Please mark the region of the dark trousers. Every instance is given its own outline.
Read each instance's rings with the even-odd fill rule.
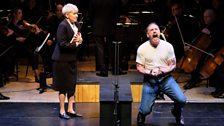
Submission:
[[[108,72],[109,67],[112,57],[112,53],[111,49],[112,45],[112,41],[111,37],[101,36],[95,36],[95,39],[94,37],[96,44],[96,69],[97,71]]]

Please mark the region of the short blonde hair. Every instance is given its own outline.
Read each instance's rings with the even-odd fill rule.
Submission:
[[[64,5],[64,8],[63,6],[62,11],[63,15],[67,15],[66,14],[71,12],[74,11],[78,11],[78,7],[76,5],[68,3],[69,4]]]

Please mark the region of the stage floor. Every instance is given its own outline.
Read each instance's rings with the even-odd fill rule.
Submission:
[[[0,119],[0,125],[3,126],[100,126],[100,120],[99,111],[100,107],[99,103],[76,103],[76,111],[83,115],[82,119],[77,117],[67,120],[65,120],[58,118],[58,103],[21,103],[17,102],[15,103],[5,102],[0,103],[0,112],[1,110]],[[223,103],[187,103],[183,113],[185,121],[186,126],[223,126],[224,114],[224,110]],[[176,126],[175,119],[170,112],[172,104],[168,103],[156,103],[151,114],[146,117],[146,126]],[[138,107],[139,103],[132,103],[132,116],[131,114],[132,122],[132,126],[137,126],[136,119],[138,111]]]
[[[71,126],[98,126],[100,118],[100,103],[97,102],[93,103],[76,103],[76,108],[79,113],[83,114],[84,118],[76,118],[65,121],[58,118],[58,92],[51,89],[49,89],[45,92],[43,94],[39,94],[39,90],[35,90],[39,87],[39,84],[34,82],[33,74],[29,66],[28,76],[25,76],[26,66],[20,65],[19,68],[19,81],[13,79],[2,88],[0,88],[0,92],[5,95],[10,97],[10,100],[0,100],[0,125],[3,126]],[[206,81],[201,82],[198,86],[192,89],[188,90],[183,90],[183,86],[190,76],[189,74],[185,74],[177,71],[172,74],[185,94],[187,98],[187,104],[184,110],[184,114],[186,126],[223,126],[224,114],[224,99],[214,98],[209,94],[215,89],[212,87],[207,87]],[[157,100],[154,108],[153,113],[148,116],[147,115],[146,126],[175,126],[175,121],[174,117],[170,114],[170,109],[172,106],[172,101],[165,95],[165,100]],[[110,72],[108,78],[96,76],[95,71],[95,63],[94,58],[87,58],[86,61],[78,62],[78,83],[91,83],[98,82],[102,79],[116,79]],[[142,77],[135,69],[131,69],[130,65],[131,66],[135,65],[134,61],[129,61],[128,74],[118,76],[118,79],[127,79],[133,82],[141,83]],[[136,126],[136,118],[138,111],[139,102],[132,102],[132,125]],[[52,78],[47,79],[48,84],[52,84]]]

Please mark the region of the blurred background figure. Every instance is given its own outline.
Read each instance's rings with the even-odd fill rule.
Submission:
[[[44,21],[42,22],[41,23],[48,33],[50,33],[50,35],[46,42],[38,53],[41,55],[42,61],[44,67],[44,71],[42,72],[40,72],[40,84],[39,93],[43,93],[47,88],[51,88],[47,85],[46,79],[52,77],[52,68],[53,62],[51,58],[56,44],[56,39],[55,41],[57,29],[59,24],[60,24],[63,19],[64,21],[64,16],[62,13],[63,4],[61,3],[56,3],[56,8],[55,12],[50,12],[46,13],[48,14]],[[54,85],[50,85],[53,86],[54,89]]]
[[[3,88],[5,84],[9,82],[9,77],[13,75],[14,73],[14,68],[15,62],[13,57],[15,56],[15,52],[13,51],[14,45],[15,40],[16,40],[15,36],[14,31],[10,29],[4,24],[0,24],[0,62],[0,89],[2,86]],[[10,97],[4,96],[1,92],[0,95],[0,100],[6,100],[10,99]]]
[[[201,31],[204,34],[208,35],[211,42],[207,44],[209,44],[205,51],[214,55],[220,51],[221,51],[224,45],[223,42],[224,41],[223,36],[223,30],[224,26],[222,22],[224,21],[223,18],[216,14],[216,10],[215,10],[211,8],[207,8],[203,13],[203,27]],[[196,84],[202,81],[203,77],[200,72],[205,68],[203,66],[207,63],[209,58],[213,58],[210,56],[205,53],[203,53],[195,69],[191,73],[191,78],[184,87],[186,89],[190,89],[196,86]],[[212,77],[214,77],[213,74]],[[205,42],[204,44],[206,44]],[[221,66],[220,68],[222,68]],[[218,69],[217,71],[219,71]]]
[[[174,1],[173,3],[172,1],[170,8],[171,14],[171,18],[169,19],[165,33],[168,42],[171,42],[172,46],[173,45],[175,53],[177,59],[177,63],[179,62],[181,58],[185,55],[185,44],[183,43],[191,43],[194,38],[199,34],[200,30],[199,23],[195,18],[190,16],[191,15],[185,15],[184,13],[183,6],[182,2],[178,1]]]
[[[8,82],[9,82],[10,79],[9,78],[14,76],[14,72],[15,62],[16,62],[15,58],[14,58],[16,54],[14,45],[16,41],[16,37],[14,31],[6,26],[5,24],[0,24],[0,60],[1,58],[0,67],[1,84],[0,87],[1,87]]]
[[[115,69],[115,65],[114,61],[115,56],[114,53],[114,43],[113,45],[116,23],[118,22],[120,13],[120,9],[121,2],[118,0],[112,0],[114,1],[108,0],[90,0],[89,7],[89,13],[90,19],[92,22],[92,30],[94,38],[96,45],[96,70],[99,71],[95,74],[98,76],[107,77],[109,69],[112,69],[112,74],[118,75],[121,74],[127,74],[120,69],[122,68],[117,68],[117,72]],[[117,73],[114,72],[116,71]]]
[[[14,57],[18,60],[20,57],[24,57],[28,58],[29,62],[31,64],[34,74],[36,83],[37,82],[39,82],[39,78],[38,61],[38,55],[34,53],[34,51],[39,44],[40,41],[39,41],[41,34],[44,34],[42,29],[41,29],[35,24],[31,24],[23,19],[23,12],[21,8],[15,8],[12,12],[8,26],[10,28],[15,32],[16,38],[15,48],[16,52],[16,57]]]

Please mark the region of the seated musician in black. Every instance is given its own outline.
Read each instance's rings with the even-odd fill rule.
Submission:
[[[41,29],[39,27],[32,25],[27,22],[23,20],[23,12],[21,8],[15,8],[12,12],[11,17],[9,22],[8,27],[14,31],[16,36],[16,41],[15,46],[16,56],[15,58],[25,57],[28,58],[29,62],[32,66],[32,69],[34,73],[36,83],[37,82],[39,82],[39,78],[38,61],[38,55],[34,53],[35,48],[38,46],[39,42],[37,41],[39,36],[39,34],[41,31]]]
[[[3,82],[4,84],[8,82],[10,76],[14,75],[15,58],[12,57],[15,57],[14,45],[16,40],[16,37],[13,30],[8,28],[5,24],[0,24],[0,62],[0,70],[1,82],[0,87]]]
[[[173,1],[175,2],[171,3],[170,9],[171,13],[171,17],[167,24],[167,27],[165,31],[164,31],[167,38],[167,41],[171,42],[174,48],[176,59],[177,57],[177,63],[178,65],[181,59],[185,54],[186,47],[184,43],[189,43],[197,36],[200,31],[200,29],[198,21],[194,18],[185,14],[184,9],[182,3],[178,1]]]
[[[14,72],[14,58],[12,58],[15,54],[13,48],[14,43],[16,40],[16,38],[13,30],[9,29],[6,25],[1,22],[0,25],[0,62],[0,88],[5,86],[4,85],[9,81],[9,76],[11,76]],[[11,98],[7,96],[4,96],[1,92],[0,94],[0,100],[8,100]]]
[[[222,64],[217,67],[214,73],[210,78],[212,79],[210,79],[211,81],[209,82],[214,83],[215,91],[210,93],[212,94],[211,95],[216,98],[224,98],[224,62],[222,62]]]
[[[50,33],[50,35],[48,39],[44,45],[39,52],[41,56],[43,61],[44,71],[42,72],[40,72],[40,84],[39,93],[41,93],[45,92],[47,88],[52,88],[47,85],[46,80],[47,78],[51,78],[52,76],[52,63],[53,63],[51,58],[55,47],[55,38],[58,26],[63,19],[64,19],[64,15],[62,13],[63,4],[59,3],[57,3],[56,6],[55,14],[52,14],[52,12],[49,12],[49,14],[46,20],[43,21],[45,22],[41,22],[42,26]],[[53,89],[54,87],[54,85],[50,85],[52,86]]]
[[[223,47],[223,37],[222,28],[223,26],[221,22],[223,21],[219,20],[216,20],[216,14],[214,10],[212,9],[206,9],[203,14],[203,16],[204,22],[206,26],[202,29],[202,33],[204,33],[210,35],[211,39],[211,43],[207,49],[205,51],[214,55],[217,52]],[[191,74],[191,79],[184,85],[184,89],[190,89],[196,86],[196,84],[202,81],[200,73],[200,71],[202,67],[206,61],[206,60],[209,56],[207,55],[209,54],[203,53],[203,55],[201,56],[196,68]]]

